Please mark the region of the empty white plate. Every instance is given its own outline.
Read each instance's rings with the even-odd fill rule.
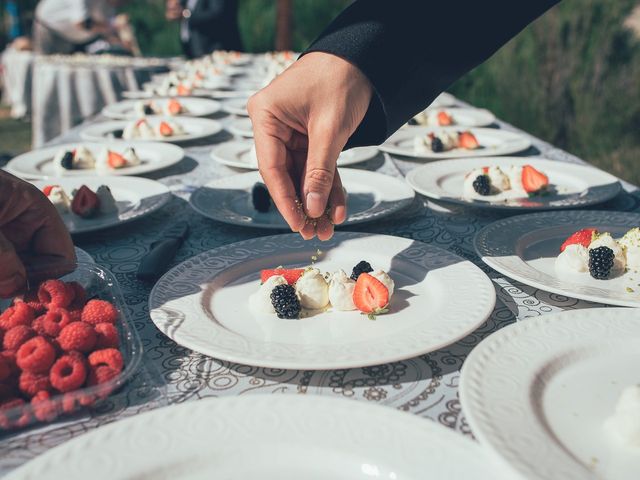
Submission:
[[[217,112],[222,108],[220,102],[210,99],[191,97],[181,97],[176,99],[182,104],[186,111],[176,116],[179,117],[188,116],[199,117],[209,116]],[[125,100],[120,102],[108,105],[102,110],[102,114],[109,118],[119,120],[123,119],[134,120],[138,118],[135,108],[136,104],[142,100]],[[154,97],[144,101],[153,101],[163,108],[169,99],[167,98]]]
[[[515,210],[555,209],[586,206],[604,202],[616,196],[621,191],[621,186],[617,178],[601,170],[584,165],[573,164],[532,157],[488,157],[484,158],[456,159],[432,162],[410,171],[406,178],[409,184],[419,193],[433,199],[480,208],[504,209]],[[547,194],[527,196],[514,196],[508,191],[495,195],[483,197],[476,195],[471,198],[463,197],[463,187],[465,176],[475,169],[498,166],[505,171],[512,165],[519,166],[530,165],[548,176],[550,183]]]
[[[434,422],[386,407],[348,400],[308,395],[289,395],[275,394],[198,400],[146,412],[96,429],[50,450],[7,475],[6,480],[40,480],[64,478],[70,480],[116,480],[149,478],[212,479],[224,480],[261,478],[266,480],[309,479],[423,479],[426,474],[440,480],[476,479],[481,480],[501,480],[505,471],[476,443]]]
[[[561,479],[568,480],[636,480],[640,472],[640,449],[630,449],[618,443],[604,426],[606,420],[612,416],[621,393],[626,387],[640,384],[640,311],[633,309],[583,309],[527,319],[508,326],[491,335],[474,348],[464,362],[460,382],[460,398],[463,410],[475,435],[484,446],[500,457],[524,478],[535,480]]]
[[[408,239],[390,236],[347,232],[338,232],[326,242],[306,241],[296,234],[256,238],[220,247],[189,259],[165,274],[152,289],[149,301],[151,318],[160,331],[179,344],[214,358],[255,366],[302,370],[317,370],[358,367],[381,364],[408,358],[439,349],[462,338],[484,322],[495,306],[495,289],[486,275],[474,264],[442,249]],[[395,283],[396,290],[390,301],[389,312],[372,320],[355,311],[328,311],[298,320],[281,320],[274,314],[257,313],[250,310],[247,299],[260,287],[260,270],[280,266],[298,268],[310,265],[313,256],[319,257],[314,266],[327,273],[342,269],[348,272],[361,260],[367,260],[373,268],[387,271]]]
[[[116,177],[105,176],[101,177],[71,177],[53,178],[31,182],[41,190],[48,185],[60,185],[70,197],[73,190],[85,185],[95,192],[100,185],[107,185],[110,189],[118,207],[117,213],[96,216],[92,218],[82,218],[70,212],[62,215],[63,220],[71,234],[86,233],[120,225],[127,222],[138,219],[157,210],[166,204],[171,199],[171,194],[168,188],[162,184],[153,180],[135,177]]]
[[[531,145],[530,139],[520,134],[503,130],[488,128],[463,128],[455,127],[420,127],[404,128],[396,132],[378,148],[391,154],[420,158],[428,158],[439,159],[504,155],[516,153],[528,149]],[[462,130],[470,130],[478,141],[480,148],[471,150],[459,148],[441,152],[417,151],[414,147],[414,137],[423,137],[432,132],[437,133],[443,131],[455,134]]]
[[[81,142],[57,145],[36,150],[17,156],[7,164],[7,170],[17,176],[33,179],[40,179],[49,177],[60,176],[60,172],[54,168],[53,161],[56,154],[62,150],[66,151],[75,149],[79,146],[83,146],[90,150],[94,157],[97,157],[101,150],[105,148],[120,152],[129,147],[133,148],[141,161],[140,165],[110,170],[108,174],[113,176],[130,175],[140,175],[172,166],[182,160],[184,156],[184,150],[179,146],[163,143],[112,140],[108,142]],[[64,177],[100,175],[95,169],[64,170]]]
[[[631,228],[640,226],[640,214],[634,213],[607,211],[557,211],[522,215],[499,220],[485,227],[477,233],[474,242],[475,249],[483,262],[502,274],[528,285],[560,295],[613,305],[640,307],[640,273],[629,269],[621,276],[605,280],[598,280],[591,277],[588,272],[580,273],[560,273],[555,271],[555,259],[559,254],[562,243],[573,233],[581,229],[591,227],[596,228],[601,232],[610,232],[614,238],[619,238]]]
[[[263,182],[259,172],[255,171],[214,180],[196,190],[190,197],[190,203],[197,212],[209,218],[229,224],[260,228],[289,229],[288,225],[273,204],[268,212],[258,212],[253,206],[251,196],[252,187],[258,182]],[[406,207],[412,203],[415,193],[400,179],[365,170],[341,169],[340,174],[343,185],[347,192],[347,219],[342,225],[346,226],[384,218]]]

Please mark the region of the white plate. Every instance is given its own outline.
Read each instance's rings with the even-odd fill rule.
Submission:
[[[179,344],[208,356],[236,363],[273,368],[316,370],[359,367],[386,363],[413,357],[442,348],[464,337],[484,322],[495,306],[495,289],[484,273],[472,263],[442,249],[408,239],[390,236],[347,232],[338,232],[327,242],[305,241],[297,234],[257,238],[217,248],[187,260],[164,275],[153,288],[149,301],[151,318],[159,330]],[[260,270],[278,266],[299,267],[308,265],[319,248],[323,249],[316,266],[325,272],[343,269],[349,273],[354,265],[365,258],[374,268],[388,271],[396,284],[389,312],[372,321],[357,312],[327,312],[299,320],[279,320],[275,314],[255,314],[250,311],[247,298],[259,288]]]
[[[222,101],[222,106],[223,110],[229,113],[242,116],[248,116],[247,105],[248,98],[231,98]]]
[[[218,162],[231,167],[244,169],[257,170],[258,168],[257,158],[252,148],[254,144],[252,140],[235,140],[226,142],[214,147],[211,152],[211,157]],[[357,147],[340,153],[337,163],[337,167],[343,167],[367,161],[375,157],[378,153],[378,147]]]
[[[251,119],[248,117],[235,118],[228,126],[227,130],[234,135],[244,137],[253,137],[253,131]]]
[[[181,135],[175,135],[170,137],[154,138],[147,141],[169,143],[184,142],[208,137],[216,134],[222,130],[222,126],[218,121],[205,118],[185,117],[175,118],[159,116],[147,116],[146,118],[152,127],[163,120],[175,122],[182,126],[186,133]],[[123,120],[113,120],[92,124],[81,130],[80,135],[82,139],[93,141],[103,141],[112,139],[115,132],[123,130],[131,121]],[[140,139],[135,140],[139,142],[145,142],[148,140]]]
[[[460,127],[484,127],[490,125],[495,122],[496,119],[493,113],[485,109],[471,108],[450,108],[430,107],[426,110],[446,111],[445,112],[452,116],[455,122],[455,126]],[[421,127],[417,125],[407,125],[403,128],[411,129]]]
[[[209,99],[190,97],[178,99],[187,111],[186,113],[180,113],[177,117],[189,116],[198,117],[202,117],[211,115],[217,112],[221,109],[221,104],[217,101]],[[123,119],[134,120],[139,118],[134,109],[136,104],[139,100],[125,100],[120,102],[108,105],[103,109],[102,114],[109,118],[119,120]],[[169,99],[167,98],[154,97],[148,99],[164,106]]]
[[[611,480],[637,480],[640,470],[640,455],[619,447],[603,429],[603,423],[614,411],[617,400],[625,387],[640,383],[640,311],[629,309],[584,309],[528,319],[506,327],[490,336],[473,349],[463,365],[460,383],[460,398],[464,412],[477,439],[524,477],[531,480],[561,479],[566,480],[606,479]]]
[[[456,159],[432,162],[411,171],[406,178],[409,184],[419,193],[431,198],[453,203],[482,208],[518,210],[549,209],[580,207],[604,202],[616,196],[621,191],[621,186],[617,178],[598,169],[583,165],[566,163],[531,157],[489,157],[485,158]],[[498,166],[504,170],[513,165],[526,165],[530,165],[548,175],[550,182],[550,193],[531,197],[525,196],[515,197],[507,193],[471,199],[463,197],[463,187],[465,176],[473,170],[486,166]]]
[[[430,104],[428,108],[437,108],[450,107],[455,105],[457,100],[455,96],[446,92],[443,92]]]
[[[557,274],[554,267],[555,259],[560,252],[560,246],[569,235],[583,228],[594,227],[601,231],[610,232],[614,238],[619,238],[630,228],[640,226],[640,215],[636,213],[605,211],[558,211],[516,216],[497,221],[485,227],[476,234],[474,245],[478,254],[485,263],[500,273],[530,286],[565,296],[613,305],[640,307],[640,272],[629,271],[619,277],[606,280],[594,280],[588,272],[562,275]]]
[[[62,144],[31,151],[16,157],[7,164],[7,171],[17,176],[33,179],[42,179],[55,176],[60,176],[60,172],[56,171],[53,164],[54,157],[61,150],[73,150],[79,146],[83,146],[90,150],[95,158],[104,147],[120,152],[129,147],[134,148],[141,161],[140,165],[110,170],[109,176],[139,175],[159,170],[173,165],[181,161],[184,156],[184,150],[179,146],[155,142],[145,142],[113,140],[107,143],[85,142]],[[93,174],[98,177],[102,175],[94,169],[78,169],[63,172],[65,177],[89,176]]]
[[[471,128],[463,130],[469,130],[474,134],[482,148],[471,150],[457,148],[443,152],[416,152],[414,148],[414,138],[418,136],[422,137],[431,132],[437,133],[443,131],[457,133],[462,128],[455,127],[422,127],[404,128],[396,132],[379,147],[383,151],[393,154],[418,158],[429,158],[438,159],[506,155],[516,153],[528,149],[531,145],[530,139],[520,134],[492,128]]]
[[[252,187],[258,182],[263,182],[259,172],[255,171],[228,177],[224,177],[210,182],[196,190],[190,197],[190,204],[199,213],[209,218],[229,224],[259,228],[280,229],[290,230],[284,219],[273,205],[268,212],[260,213],[254,209],[251,198]],[[340,174],[343,185],[347,192],[347,208],[348,218],[342,225],[346,226],[381,219],[387,217],[411,204],[415,194],[402,180],[375,172],[363,170],[341,169]]]
[[[128,178],[103,176],[104,177],[74,177],[50,178],[46,180],[35,181],[31,182],[40,189],[48,185],[61,185],[70,197],[71,192],[84,184],[95,192],[100,185],[106,185],[110,188],[118,207],[118,214],[101,215],[94,218],[84,219],[72,213],[62,215],[64,223],[72,234],[86,233],[120,225],[127,222],[138,219],[157,210],[166,204],[171,199],[171,194],[168,188],[162,184],[153,180],[135,177]]]
[[[442,480],[476,479],[491,480],[504,478],[504,470],[476,443],[434,422],[386,407],[348,400],[308,395],[283,395],[279,394],[205,399],[153,410],[101,427],[50,450],[7,475],[6,480],[41,480],[52,479],[83,480],[106,480],[156,478],[237,480],[242,479],[288,480],[295,479],[423,479],[425,475]]]

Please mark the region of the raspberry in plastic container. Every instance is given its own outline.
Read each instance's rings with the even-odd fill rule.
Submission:
[[[16,382],[15,388],[4,388],[0,393],[0,432],[23,428],[33,423],[54,421],[59,417],[93,405],[122,387],[139,367],[142,357],[142,345],[138,335],[128,317],[123,297],[115,277],[103,267],[90,263],[78,262],[77,264],[57,265],[54,273],[49,269],[41,267],[29,270],[30,277],[43,281],[57,279],[67,283],[76,282],[69,289],[72,296],[82,297],[83,290],[87,293],[84,297],[68,305],[68,309],[79,312],[73,321],[80,322],[81,305],[93,300],[99,300],[103,302],[93,302],[88,312],[90,320],[95,321],[97,325],[87,322],[95,332],[89,332],[94,338],[87,338],[87,328],[69,328],[61,342],[55,335],[59,329],[46,330],[40,334],[56,351],[55,363],[64,355],[65,359],[54,370],[53,366],[44,373],[24,373],[22,391],[18,384],[21,371],[11,373],[10,378]],[[123,367],[116,371],[121,364],[92,366],[88,359],[93,351],[104,351],[93,356],[94,362],[110,360],[115,355],[107,350],[115,348],[121,353]],[[16,356],[16,351],[2,353],[9,373],[20,367],[7,362]],[[0,314],[22,300],[16,299],[0,299]],[[89,352],[65,351],[61,345],[75,348],[76,344],[89,346],[96,344]],[[112,324],[113,309],[103,301],[109,302],[117,311],[117,318]],[[86,379],[78,389],[66,390],[77,385],[86,373]],[[54,382],[39,378],[46,375],[55,376]],[[101,318],[100,303],[108,307]],[[55,282],[51,282],[49,290],[55,293]],[[34,322],[42,312],[34,312]],[[39,334],[33,331],[25,339]],[[37,292],[38,286],[32,283],[32,289]],[[23,359],[22,364],[31,364]],[[51,306],[48,308],[65,308]],[[4,350],[0,342],[0,350]]]

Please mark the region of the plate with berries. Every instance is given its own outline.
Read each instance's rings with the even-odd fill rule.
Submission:
[[[488,157],[484,158],[457,159],[432,162],[411,171],[406,178],[409,184],[419,193],[433,199],[479,208],[544,210],[587,206],[604,202],[616,196],[621,190],[621,186],[617,178],[598,169],[584,165],[567,163],[532,157]]]
[[[184,150],[180,147],[175,145],[151,142],[134,142],[114,141],[109,143],[79,142],[53,146],[36,150],[17,156],[7,164],[7,170],[16,176],[32,179],[42,179],[50,177],[103,175],[140,175],[169,167],[181,161],[184,156]]]
[[[259,228],[278,229],[289,229],[288,225],[275,206],[258,171],[254,171],[214,180],[196,190],[190,197],[190,204],[199,213],[214,220],[235,225]],[[410,205],[416,193],[402,180],[379,173],[362,170],[340,169],[341,179],[347,194],[347,218],[343,226],[366,222],[386,217]]]
[[[416,115],[408,121],[406,128],[410,128],[424,126],[448,126],[471,127],[483,127],[488,126],[494,123],[496,119],[494,115],[488,110],[475,108],[434,108],[430,107]]]
[[[603,211],[560,211],[538,213],[507,218],[490,224],[477,233],[474,242],[477,253],[486,264],[497,271],[527,285],[561,295],[601,303],[621,306],[640,307],[640,227],[640,214],[625,212]]]
[[[125,119],[129,120],[151,115],[183,116],[202,117],[211,115],[219,111],[221,107],[220,102],[211,99],[199,98],[168,98],[154,97],[143,100],[126,100],[108,105],[102,110],[102,114],[109,118],[119,120]]]
[[[41,190],[54,205],[71,234],[85,233],[115,226],[138,219],[159,209],[171,199],[171,193],[165,185],[153,180],[135,177],[70,177],[54,178],[31,182]]]
[[[149,301],[151,318],[159,330],[179,344],[214,358],[261,367],[313,370],[357,367],[387,363],[420,355],[453,343],[472,331],[485,321],[495,305],[495,290],[486,275],[474,264],[451,253],[430,245],[399,237],[339,231],[327,242],[304,241],[297,233],[257,238],[217,248],[187,260],[164,275],[153,288]]]
[[[402,156],[431,159],[440,159],[487,156],[507,155],[527,150],[531,145],[530,140],[522,134],[498,129],[486,128],[464,128],[452,126],[450,127],[418,127],[401,129],[395,133],[384,143],[378,147],[388,153]]]

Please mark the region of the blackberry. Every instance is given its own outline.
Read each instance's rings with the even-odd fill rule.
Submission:
[[[115,138],[122,138],[123,136],[124,130],[122,129],[116,129],[118,130],[114,130],[111,135]]]
[[[363,260],[364,261],[360,261],[355,267],[354,265],[350,278],[354,280],[356,282],[361,273],[368,273],[373,271],[371,265],[367,262]]]
[[[265,213],[269,211],[271,204],[271,198],[267,188],[264,183],[258,182],[253,186],[252,191],[252,202],[254,207],[257,211],[261,213]]]
[[[486,196],[490,194],[491,188],[490,178],[486,175],[480,175],[473,181],[472,185],[474,189],[479,195]]]
[[[152,109],[150,104],[145,104],[143,108],[143,110],[144,114],[148,115],[152,115],[154,113],[153,109]]]
[[[296,294],[294,287],[285,283],[284,285],[277,285],[270,294],[271,302],[279,318],[290,319],[294,319],[298,318],[301,310],[301,306]]]
[[[69,169],[67,170],[73,169],[73,152],[69,151],[67,151],[62,158],[61,162],[61,166],[65,169]]]
[[[414,126],[419,125],[418,121],[414,118],[412,118],[408,120],[408,125],[410,125]]]
[[[589,260],[588,264],[589,268],[589,272],[592,277],[596,279],[607,279],[612,269],[614,262],[614,253],[612,249],[606,246],[602,246],[589,250]]]
[[[444,151],[444,146],[442,142],[438,137],[434,136],[431,141],[431,148],[433,152],[440,152]]]

